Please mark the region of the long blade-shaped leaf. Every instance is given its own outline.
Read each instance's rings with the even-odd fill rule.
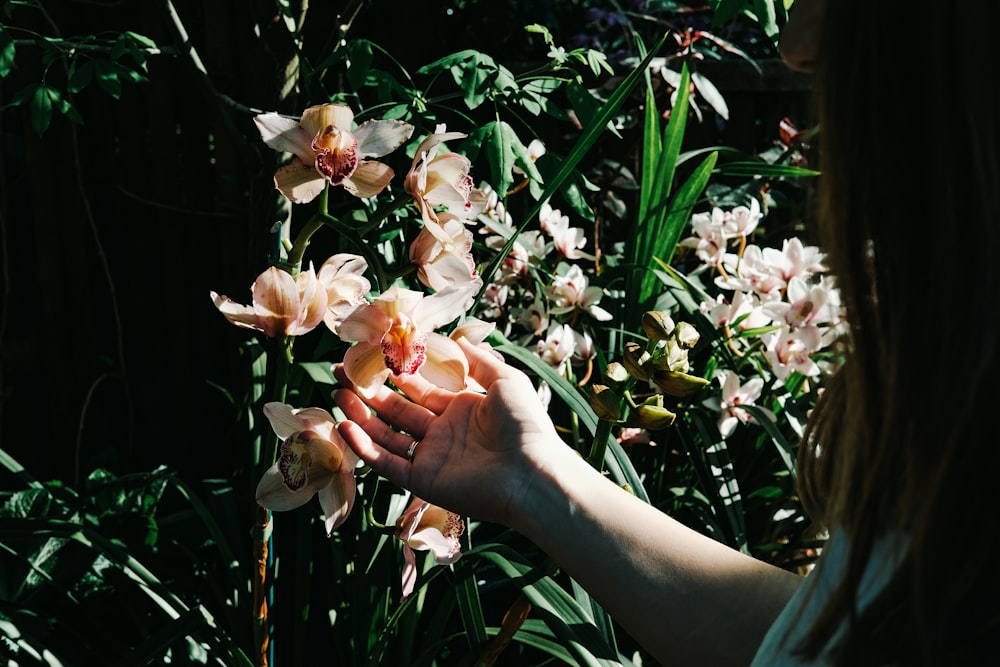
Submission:
[[[598,419],[587,401],[574,386],[538,357],[525,348],[508,342],[497,333],[491,337],[500,342],[494,344],[495,349],[502,354],[515,358],[548,383],[553,390],[579,418],[582,425],[593,435],[596,431]],[[627,484],[635,495],[644,501],[649,503],[649,498],[635,469],[626,453],[616,439],[609,438],[605,458],[605,467],[613,479],[620,484]]]
[[[543,193],[519,227],[481,273],[484,285],[477,296],[476,303],[480,302],[482,293],[489,285],[504,259],[509,255],[516,238],[537,215],[543,203],[550,199],[569,176],[605,129],[608,123],[624,102],[628,95],[645,72],[650,62],[669,37],[669,33],[663,36],[660,41],[622,82],[597,113],[584,131],[556,174],[547,184]]]

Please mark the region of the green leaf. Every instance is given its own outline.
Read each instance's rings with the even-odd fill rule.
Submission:
[[[771,164],[766,162],[753,160],[749,161],[734,161],[723,163],[717,167],[716,173],[723,176],[746,177],[810,177],[819,176],[821,172],[814,170],[787,164]]]
[[[0,78],[6,77],[10,72],[13,67],[15,61],[16,49],[14,41],[7,31],[0,24]]]
[[[35,131],[39,136],[43,135],[50,125],[52,113],[53,101],[53,93],[56,93],[56,99],[58,99],[58,92],[53,89],[43,85],[39,85],[36,89],[29,105],[29,115],[32,126]]]
[[[47,516],[52,503],[52,497],[48,490],[43,488],[34,488],[14,493],[0,509],[0,517],[5,517],[19,519],[27,519],[37,517],[43,518]]]
[[[27,486],[33,488],[41,488],[42,484],[35,479],[22,465],[6,452],[0,448],[0,465],[15,475]]]
[[[121,84],[119,77],[120,66],[113,62],[101,60],[102,61],[95,61],[95,69],[94,73],[95,79],[99,87],[115,99],[119,99],[121,92]]]
[[[553,391],[580,420],[581,424],[592,435],[597,432],[598,418],[581,392],[536,355],[523,346],[511,343],[498,333],[493,333],[491,337],[491,342],[496,350],[502,354],[518,360],[548,384]],[[605,467],[617,484],[629,486],[637,497],[648,503],[649,499],[641,480],[630,459],[615,438],[609,436],[605,459]]]
[[[535,568],[512,549],[504,545],[487,544],[470,553],[491,562],[521,587],[522,591],[543,618],[556,637],[560,639],[577,660],[576,664],[595,667],[616,664],[601,656],[615,656],[619,655],[604,640],[585,612],[568,593],[549,577],[541,575]]]
[[[95,68],[95,60],[90,60],[78,65],[78,61],[74,60],[70,67],[70,75],[67,86],[68,90],[74,93],[80,92],[93,80]]]
[[[715,5],[712,22],[713,27],[717,27],[731,20],[745,8],[747,0],[710,0]]]
[[[575,82],[569,82],[566,86],[566,94],[571,106],[582,124],[587,125],[590,123],[600,110],[600,101],[587,89],[583,86]],[[609,120],[606,128],[613,133],[617,137],[621,138],[620,134]]]
[[[562,185],[596,141],[608,122],[618,110],[638,81],[646,75],[646,70],[650,62],[669,37],[667,32],[660,41],[625,78],[605,103],[592,123],[585,128],[557,174],[548,181],[545,189],[516,231],[490,261],[482,273],[484,285],[477,297],[477,303],[503,261],[509,254],[517,237],[537,215],[541,208],[543,202],[547,201]]]
[[[486,124],[470,133],[467,142],[473,147],[482,148],[491,170],[492,182],[500,194],[506,192],[514,182],[513,167],[516,166],[522,169],[533,181],[542,182],[542,177],[530,155],[527,148],[521,141],[512,127],[504,121],[497,120]]]
[[[666,217],[661,224],[657,234],[649,240],[650,258],[659,258],[664,264],[669,264],[681,235],[689,220],[694,206],[705,189],[717,159],[717,153],[712,153],[698,166],[677,192]],[[650,270],[643,275],[638,303],[644,305],[657,289],[657,278]],[[639,266],[648,268],[651,264],[650,260]]]
[[[327,362],[297,362],[296,366],[300,367],[315,383],[329,385],[335,385],[336,381],[332,373],[331,364]]]

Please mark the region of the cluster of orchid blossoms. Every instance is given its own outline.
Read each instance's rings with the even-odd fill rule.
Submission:
[[[722,329],[731,348],[739,357],[759,350],[778,383],[787,380],[793,371],[808,377],[816,377],[822,371],[816,357],[836,342],[846,331],[838,292],[829,276],[824,274],[823,256],[816,247],[803,245],[798,238],[785,239],[781,249],[748,244],[748,239],[763,217],[756,199],[748,206],[739,206],[727,212],[715,207],[710,213],[695,214],[691,221],[693,236],[681,241],[681,245],[692,249],[704,266],[717,272],[713,283],[724,292],[700,304],[701,310],[711,322]],[[730,436],[738,423],[752,421],[752,416],[740,405],[753,405],[765,387],[763,377],[755,377],[743,383],[735,372],[720,371],[718,377],[723,395],[706,400],[707,406],[720,412],[719,429],[724,438]],[[734,244],[739,248],[735,253],[730,249]]]
[[[394,285],[375,295],[366,273],[370,267],[364,256],[342,253],[329,257],[316,272],[311,262],[303,271],[291,261],[290,272],[274,266],[261,273],[251,286],[252,304],[245,305],[212,291],[212,300],[229,322],[280,339],[303,335],[321,324],[351,345],[345,354],[342,368],[357,392],[371,398],[391,375],[420,373],[436,385],[453,390],[465,389],[469,382],[467,361],[456,341],[460,336],[481,344],[494,326],[465,316],[482,284],[471,254],[474,237],[465,226],[476,220],[487,204],[485,194],[474,188],[467,157],[439,150],[444,142],[466,136],[439,128],[418,146],[403,186],[420,217],[421,230],[410,245],[408,257],[429,293]],[[254,119],[265,144],[294,156],[273,175],[276,188],[292,203],[309,203],[330,187],[341,186],[355,197],[370,198],[382,193],[395,175],[389,166],[376,160],[405,144],[414,127],[396,120],[369,120],[356,127],[350,107],[325,103],[305,110],[299,121],[268,112]],[[360,462],[337,433],[335,420],[325,409],[310,407],[299,409],[274,401],[263,410],[280,442],[275,463],[266,471],[256,491],[259,504],[274,511],[298,508],[318,495],[328,534],[338,527],[351,512],[357,492],[355,469]],[[404,597],[412,591],[416,575],[414,550],[431,550],[438,563],[453,563],[459,556],[459,538],[465,526],[459,516],[416,499],[397,521],[395,534],[404,544]],[[301,253],[309,238],[297,239],[288,254]],[[461,319],[449,337],[437,329]]]

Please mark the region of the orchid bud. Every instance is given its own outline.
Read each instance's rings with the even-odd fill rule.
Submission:
[[[641,344],[631,341],[624,344],[623,360],[622,363],[629,374],[633,377],[641,381],[647,381],[651,378],[647,369],[652,359],[650,355]]]
[[[674,336],[680,346],[686,349],[691,349],[696,345],[700,338],[700,334],[696,328],[691,324],[687,322],[679,322],[674,331]]]
[[[664,311],[648,311],[642,315],[641,325],[648,338],[653,341],[659,341],[668,339],[676,326],[670,316]]]
[[[635,425],[650,431],[662,430],[672,425],[676,418],[676,414],[661,406],[641,404],[633,411],[629,421]]]
[[[609,387],[605,385],[594,384],[591,388],[591,392],[589,398],[589,402],[599,419],[607,421],[616,421],[620,418],[621,400],[617,393]]]
[[[682,398],[692,395],[710,382],[702,378],[675,371],[657,371],[651,379],[657,387],[667,395]]]
[[[656,369],[670,371],[683,372],[687,372],[689,368],[688,359],[688,350],[682,347],[675,339],[671,338],[665,342],[664,346],[653,362]]]
[[[610,362],[603,373],[605,378],[611,385],[617,385],[625,382],[630,377],[628,372],[624,366],[618,362]]]

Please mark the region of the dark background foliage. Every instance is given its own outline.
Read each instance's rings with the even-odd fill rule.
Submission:
[[[182,1],[173,4],[209,76],[193,67],[164,2],[79,2],[63,0],[44,4],[45,12],[26,6],[13,6],[8,24],[62,37],[132,31],[148,36],[168,53],[148,57],[148,83],[125,84],[117,101],[93,84],[71,98],[84,122],[76,126],[57,114],[42,137],[32,129],[27,105],[6,108],[0,116],[2,151],[0,210],[3,245],[2,365],[0,369],[1,445],[41,477],[74,480],[97,465],[120,470],[147,469],[163,463],[196,477],[230,475],[243,458],[239,406],[229,399],[246,391],[249,370],[241,345],[250,336],[224,323],[207,296],[210,289],[246,300],[250,281],[266,266],[268,229],[281,213],[269,178],[278,156],[259,143],[247,108],[295,113],[319,100],[298,89],[283,92],[293,45],[273,2]],[[566,44],[596,32],[588,26],[584,2],[404,2],[375,0],[361,3],[348,35],[371,38],[411,70],[461,48],[478,48],[511,65],[544,57],[544,44],[522,29],[527,23],[544,22]],[[789,79],[730,76],[716,76],[734,110],[730,126],[707,121],[693,131],[715,135],[712,140],[754,151],[774,136],[777,118],[804,109],[802,90],[778,96],[764,87],[786,87]],[[352,3],[311,3],[303,37],[303,52],[316,64],[336,41],[337,29],[355,7]],[[39,48],[20,45],[15,68],[0,84],[0,95],[6,102],[23,86],[42,81],[56,87],[65,86],[63,63],[44,64]]]

